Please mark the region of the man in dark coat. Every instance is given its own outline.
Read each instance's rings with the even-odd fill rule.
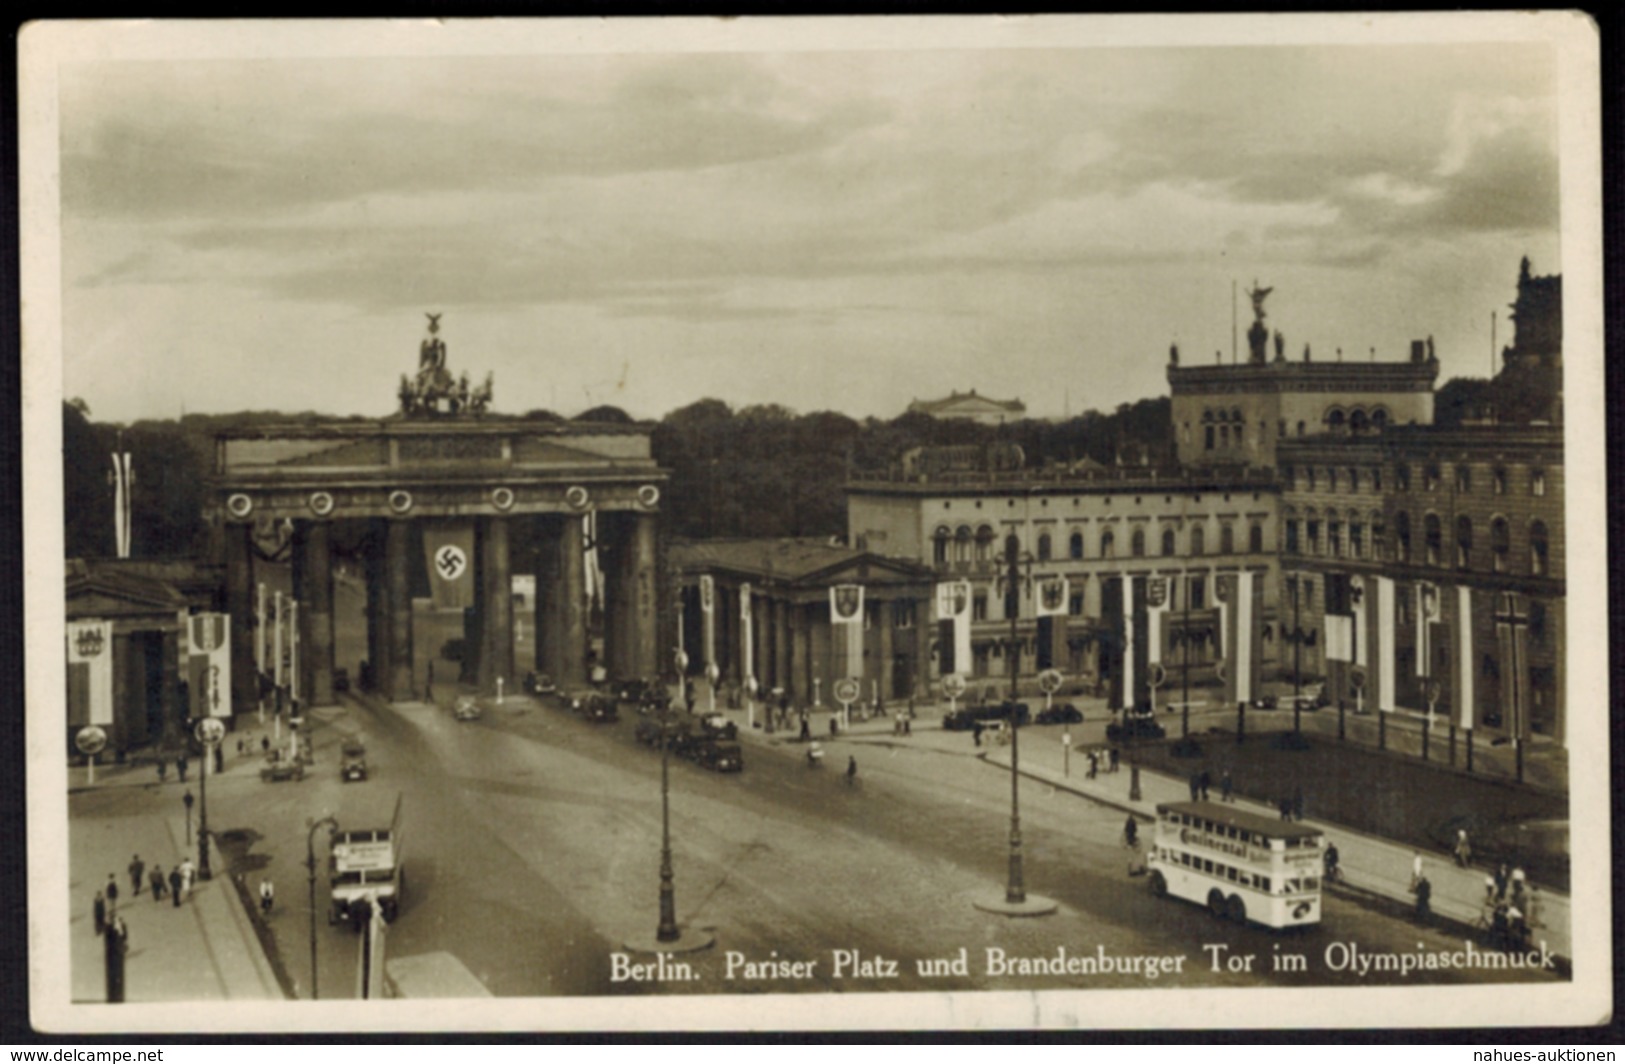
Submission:
[[[93,906],[95,933],[100,937],[104,932],[106,927],[107,913],[106,901],[102,892],[98,891],[95,896]]]
[[[183,878],[177,865],[170,872],[168,878],[172,901],[174,907],[180,907],[181,901]]]
[[[142,891],[143,873],[146,867],[139,854],[135,854],[127,869],[131,878],[133,894],[138,896]]]
[[[176,765],[179,781],[185,782],[189,762],[184,754],[177,757]]]
[[[166,892],[164,874],[160,866],[154,865],[150,873],[152,892],[155,902],[161,902]]]
[[[1190,796],[1190,800],[1194,802],[1200,799],[1200,778],[1196,773],[1192,773],[1189,778],[1188,784]]]
[[[1417,920],[1424,921],[1428,919],[1430,914],[1431,884],[1425,875],[1418,879],[1415,889],[1415,913]]]
[[[115,875],[109,872],[107,883],[104,888],[104,893],[108,906],[109,916],[116,912],[119,893]]]
[[[1201,796],[1201,800],[1205,802],[1209,800],[1212,780],[1210,771],[1204,769],[1200,774],[1199,781]]]

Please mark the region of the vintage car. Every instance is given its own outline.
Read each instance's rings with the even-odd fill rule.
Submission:
[[[283,757],[281,750],[273,750],[260,771],[260,778],[265,782],[278,782],[290,780],[302,780],[305,775],[305,765],[302,760]]]
[[[457,721],[476,721],[482,716],[482,709],[478,702],[471,696],[464,695],[458,697],[454,707],[454,716]]]
[[[523,687],[526,692],[533,695],[551,695],[557,692],[556,685],[550,674],[531,672],[525,676]]]
[[[1035,718],[1036,723],[1041,725],[1056,724],[1078,724],[1083,722],[1083,714],[1074,706],[1070,703],[1061,703],[1040,711]]]
[[[972,730],[978,722],[985,724],[992,721],[1009,719],[1010,714],[1004,702],[987,702],[981,704],[965,706],[945,714],[943,718],[943,727],[947,730]],[[1016,722],[1019,727],[1029,723],[1030,717],[1029,707],[1024,703],[1015,703]]]
[[[592,723],[611,723],[618,720],[618,711],[616,702],[606,695],[596,692],[587,692],[573,700],[575,712]]]
[[[743,770],[742,748],[739,743],[706,739],[695,744],[693,756],[696,763],[709,770],[721,772],[738,772]]]
[[[618,702],[641,705],[651,704],[664,700],[668,693],[664,685],[658,679],[642,677],[619,680],[614,686],[614,696]]]
[[[738,736],[738,725],[720,713],[703,715],[698,721],[700,733],[724,741],[735,741]]]
[[[346,782],[367,780],[368,768],[365,745],[359,739],[348,739],[341,746],[341,779]]]
[[[1136,715],[1127,717],[1124,721],[1110,723],[1106,730],[1106,738],[1112,742],[1139,739],[1144,740],[1163,739],[1166,734],[1165,729],[1149,715]]]

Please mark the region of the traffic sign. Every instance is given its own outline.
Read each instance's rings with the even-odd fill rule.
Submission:
[[[1365,687],[1366,679],[1365,671],[1357,667],[1351,671],[1349,679],[1351,687],[1357,691],[1361,690]]]
[[[80,729],[75,735],[75,745],[80,752],[88,756],[93,756],[105,749],[107,742],[107,735],[104,729],[94,724]]]
[[[1063,674],[1058,669],[1051,668],[1041,671],[1038,677],[1038,683],[1041,691],[1047,695],[1056,693],[1062,685],[1064,680]]]
[[[833,692],[836,700],[844,705],[857,701],[861,693],[861,684],[857,679],[848,677],[837,680],[833,686]]]
[[[226,732],[225,725],[218,719],[210,717],[197,722],[194,733],[199,742],[206,747],[214,747],[224,740]]]
[[[705,675],[708,681],[713,685],[717,683],[720,677],[720,669],[716,663],[712,662],[707,665],[705,671]]]
[[[942,685],[945,693],[951,698],[957,698],[963,695],[968,687],[964,676],[958,673],[954,673],[942,678]]]

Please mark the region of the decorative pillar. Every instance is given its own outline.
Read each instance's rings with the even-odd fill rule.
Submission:
[[[231,666],[231,691],[232,713],[252,711],[258,704],[258,683],[254,655],[254,639],[255,595],[251,546],[252,524],[233,524],[225,525],[226,602],[225,609],[229,616],[229,631]]]
[[[796,705],[803,707],[810,706],[812,691],[808,636],[805,612],[799,605],[789,603],[787,627],[789,638],[789,669],[790,679],[788,688]]]
[[[569,516],[564,520],[558,551],[560,570],[558,602],[559,632],[559,658],[556,676],[560,687],[580,687],[586,683],[585,657],[587,649],[588,625],[585,579],[585,560],[582,522],[578,516]]]
[[[373,519],[367,538],[364,557],[366,597],[368,671],[371,678],[370,693],[381,693],[386,690],[390,659],[388,593],[383,556],[387,523],[380,519]]]
[[[628,614],[625,630],[629,633],[628,655],[625,664],[631,676],[656,677],[663,671],[659,656],[657,601],[658,569],[657,526],[654,515],[638,514],[633,517],[630,535],[626,537],[624,551],[627,563],[623,571],[626,577]]]
[[[560,670],[561,618],[558,609],[560,598],[560,553],[556,518],[540,517],[535,519],[536,565],[536,599],[534,613],[534,631],[535,667],[538,672],[557,678]]]
[[[334,661],[333,581],[331,565],[331,524],[327,522],[300,522],[295,541],[301,555],[300,582],[293,591],[300,604],[301,632],[300,636],[301,688],[305,700],[311,705],[328,705],[333,703],[332,676]]]
[[[188,714],[188,707],[182,703],[179,694],[179,631],[177,626],[164,629],[161,636],[162,654],[160,681],[164,742],[168,745],[181,738],[181,721]]]
[[[878,669],[874,670],[878,676],[879,696],[882,701],[890,701],[894,696],[894,656],[893,631],[899,606],[896,600],[881,602],[877,612],[879,655]]]
[[[512,581],[508,519],[504,517],[483,517],[478,519],[478,542],[482,560],[483,610],[481,617],[481,649],[478,668],[478,687],[483,695],[494,696],[497,692],[497,679],[501,679],[506,690],[514,690]]]
[[[411,558],[409,521],[391,519],[387,524],[385,555],[385,584],[387,591],[388,635],[388,671],[384,679],[386,697],[393,702],[409,701],[415,699],[413,666],[414,656],[410,570]]]
[[[114,725],[112,739],[117,749],[123,750],[146,742],[147,730],[144,717],[138,721],[133,719],[131,664],[134,648],[132,639],[128,631],[120,631],[116,621],[111,645],[112,665]]]
[[[784,599],[775,599],[773,606],[773,623],[774,627],[773,648],[773,678],[774,686],[782,687],[786,692],[794,692],[794,684],[791,660],[790,603]]]

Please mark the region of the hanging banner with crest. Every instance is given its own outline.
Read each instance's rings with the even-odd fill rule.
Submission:
[[[187,618],[187,632],[189,644],[187,671],[189,694],[188,712],[195,721],[207,717],[228,717],[232,715],[230,696],[231,663],[229,641],[230,617],[224,613],[198,613]]]
[[[90,725],[109,725],[113,723],[113,634],[111,621],[90,620],[70,623],[66,626],[68,725],[75,727]]]
[[[1068,609],[1069,581],[1065,575],[1043,576],[1038,579],[1036,601],[1036,615],[1040,617],[1062,615],[1066,614]]]
[[[1164,626],[1163,617],[1169,606],[1169,581],[1167,577],[1155,576],[1146,579],[1147,630],[1146,635],[1147,665],[1161,664],[1161,654]]]
[[[971,645],[971,614],[972,592],[968,579],[937,584],[936,605],[936,618],[939,624],[939,673],[943,676],[970,672],[972,658]]]
[[[472,520],[423,523],[423,542],[433,610],[464,610],[474,605],[475,594],[474,585],[475,530]]]

